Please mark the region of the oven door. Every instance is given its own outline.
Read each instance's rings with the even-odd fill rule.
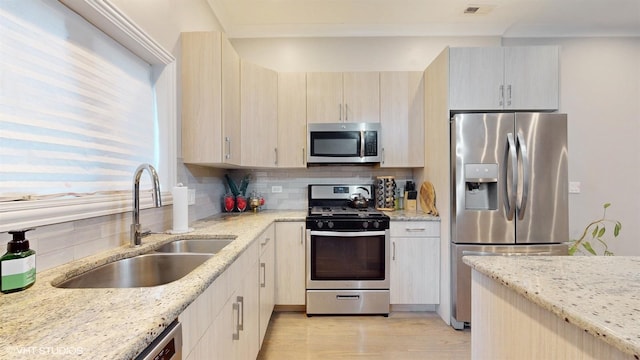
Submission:
[[[389,230],[379,231],[315,231],[307,230],[306,253],[306,265],[307,289],[389,289],[389,257],[390,245]]]

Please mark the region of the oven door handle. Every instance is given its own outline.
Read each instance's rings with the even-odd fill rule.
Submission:
[[[310,236],[322,236],[345,237],[351,237],[374,236],[382,236],[386,235],[386,231],[353,231],[348,232],[328,231],[310,231]]]

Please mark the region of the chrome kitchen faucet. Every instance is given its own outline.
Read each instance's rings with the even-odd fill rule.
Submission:
[[[153,182],[153,192],[152,196],[154,200],[155,207],[159,207],[162,206],[160,189],[158,174],[153,166],[145,163],[140,165],[135,171],[133,181],[133,202],[132,221],[130,233],[131,246],[137,246],[141,245],[142,234],[140,230],[140,225],[139,221],[140,213],[140,203],[139,194],[140,180],[143,170],[148,170]]]

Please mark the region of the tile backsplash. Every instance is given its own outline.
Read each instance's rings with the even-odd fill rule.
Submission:
[[[264,196],[266,203],[265,208],[281,210],[290,209],[307,209],[307,184],[372,184],[377,176],[395,176],[397,184],[404,184],[406,180],[412,180],[412,169],[378,169],[367,166],[319,166],[305,169],[244,170],[234,170],[232,177],[239,180],[248,172],[251,176],[250,184],[247,190],[248,194],[254,190]],[[282,187],[282,193],[271,192],[274,185]]]

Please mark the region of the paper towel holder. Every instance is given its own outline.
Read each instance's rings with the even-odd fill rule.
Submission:
[[[168,230],[167,233],[172,234],[184,234],[193,231],[194,229],[188,226],[188,188],[181,183],[179,183],[172,188],[173,202],[173,229]]]

